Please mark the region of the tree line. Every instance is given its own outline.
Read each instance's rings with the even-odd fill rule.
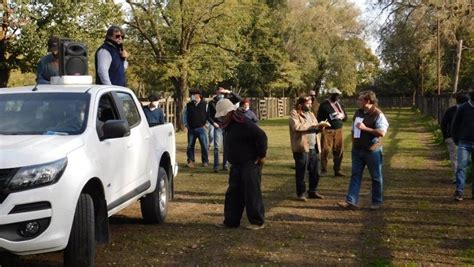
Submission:
[[[89,49],[89,70],[94,70],[93,55],[103,41],[107,27],[113,24],[123,26],[126,30],[125,47],[130,53],[127,75],[129,86],[142,96],[150,92],[166,92],[174,97],[180,111],[190,88],[198,88],[210,94],[220,85],[250,96],[281,96],[296,95],[306,90],[337,87],[350,96],[360,87],[372,84],[377,74],[379,61],[367,46],[361,36],[364,26],[358,18],[360,11],[349,1],[322,0],[318,1],[254,0],[185,0],[126,1],[120,4],[110,0],[100,1],[75,1],[73,5],[68,1],[22,1],[2,0],[0,11],[2,22],[0,30],[0,87],[15,85],[15,81],[9,81],[11,71],[33,72],[40,57],[45,54],[48,36],[57,35],[86,43]]]
[[[474,2],[470,0],[461,0],[459,1],[380,1],[378,6],[382,11],[387,12],[388,17],[380,31],[380,53],[384,66],[375,81],[373,87],[397,94],[411,94],[415,96],[449,94],[464,90],[474,89]]]

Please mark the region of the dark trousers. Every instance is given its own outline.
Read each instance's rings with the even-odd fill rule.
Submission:
[[[225,216],[224,224],[230,227],[238,227],[245,207],[247,216],[247,218],[251,224],[260,225],[264,224],[264,209],[261,191],[261,167],[253,162],[248,162],[241,164],[232,164],[230,169],[229,184],[225,197],[224,217]]]
[[[303,195],[306,190],[305,179],[304,181],[306,170],[308,171],[309,192],[313,193],[317,191],[319,180],[319,155],[315,149],[310,149],[309,153],[303,152],[294,152],[293,157],[295,161],[295,169],[296,191],[297,195],[299,196]]]

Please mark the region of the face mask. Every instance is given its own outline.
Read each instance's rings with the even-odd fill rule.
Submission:
[[[244,107],[243,109],[246,111],[250,110],[249,109],[249,107]]]
[[[339,95],[332,95],[331,94],[330,99],[332,102],[336,102],[339,98]]]
[[[219,94],[217,97],[218,100],[220,100],[224,98],[224,95],[223,94]]]
[[[304,112],[308,112],[309,110],[310,109],[306,106],[303,106],[303,110]]]
[[[195,100],[195,95],[191,95],[191,101],[195,101],[196,99]]]

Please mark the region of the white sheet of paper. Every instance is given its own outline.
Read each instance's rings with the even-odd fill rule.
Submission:
[[[362,122],[365,119],[361,117],[356,117],[354,121],[354,133],[353,131],[354,138],[360,138],[361,132],[361,130],[355,126],[357,125],[357,124]]]

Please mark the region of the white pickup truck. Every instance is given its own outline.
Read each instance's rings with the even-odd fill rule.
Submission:
[[[125,87],[85,84],[81,85],[59,84],[0,89],[0,250],[22,255],[64,250],[64,262],[66,266],[89,266],[94,265],[96,243],[107,243],[109,239],[108,218],[136,201],[140,200],[142,215],[147,223],[160,223],[165,220],[168,203],[174,192],[173,180],[178,171],[175,155],[175,132],[172,124],[149,126],[139,101],[131,90]]]

